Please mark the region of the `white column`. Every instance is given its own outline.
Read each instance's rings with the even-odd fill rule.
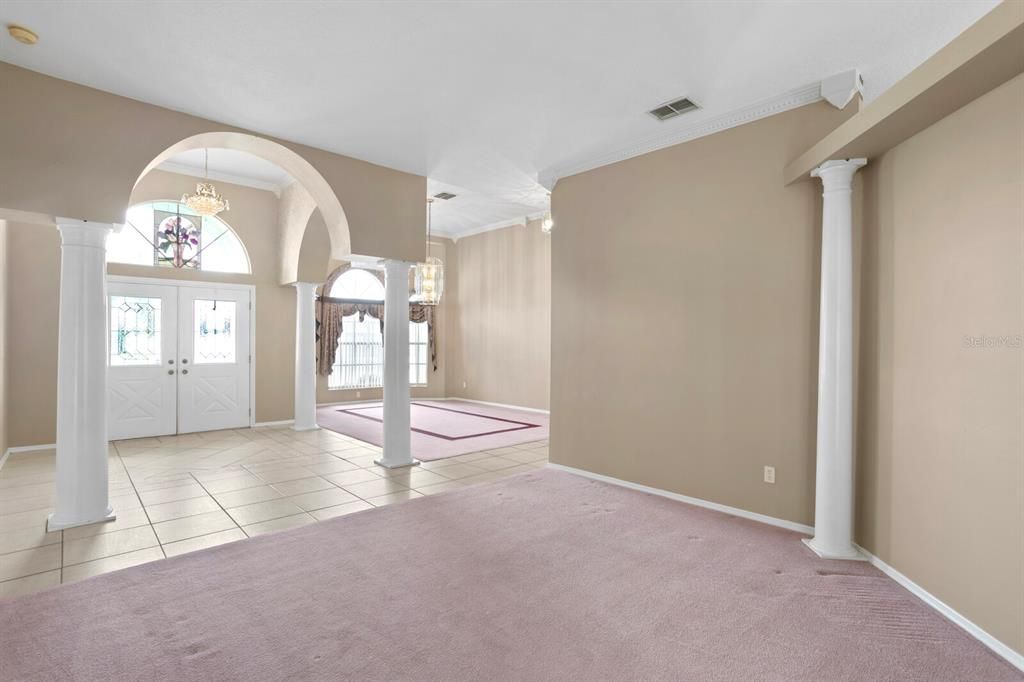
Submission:
[[[384,434],[383,456],[375,463],[388,468],[396,468],[419,464],[411,455],[409,353],[409,275],[410,263],[388,259],[385,263],[385,303],[383,396],[384,400]]]
[[[867,163],[865,159],[830,160],[813,171],[811,176],[821,178],[823,185],[823,218],[822,225],[817,439],[815,514],[815,536],[804,542],[821,557],[832,559],[864,559],[853,545],[853,358],[852,183],[855,172]]]
[[[315,316],[314,307],[316,283],[298,282],[294,284],[297,293],[295,359],[294,421],[293,428],[297,431],[306,431],[319,429],[316,419],[316,369]]]
[[[52,531],[114,519],[115,515],[109,503],[108,486],[107,355],[106,240],[113,225],[60,218],[57,225],[61,239],[61,268],[58,325],[58,361],[55,510],[48,518],[48,530]]]

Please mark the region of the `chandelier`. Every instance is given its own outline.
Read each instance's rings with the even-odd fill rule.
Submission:
[[[410,302],[426,305],[437,305],[440,301],[442,295],[444,283],[444,271],[441,259],[428,255],[424,262],[416,264],[413,271],[414,281],[413,294]],[[428,198],[428,226],[426,246],[426,253],[429,255],[433,198]]]
[[[200,216],[214,216],[221,212],[230,210],[229,202],[222,195],[218,194],[214,185],[208,182],[199,182],[194,194],[186,194],[182,196],[181,202]],[[208,180],[208,149],[205,149],[204,178]]]

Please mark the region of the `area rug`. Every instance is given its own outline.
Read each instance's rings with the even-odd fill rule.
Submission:
[[[1023,680],[1024,675],[867,563],[821,560],[804,546],[796,533],[553,470],[542,470],[162,560],[0,603],[0,671],[9,680],[723,680],[929,680]]]
[[[546,439],[548,435],[548,415],[456,400],[441,401],[418,400],[413,402],[410,409],[412,454],[417,460],[430,461],[475,452]],[[383,445],[383,408],[380,401],[341,406],[322,407],[318,409],[318,424],[333,431],[377,445]]]

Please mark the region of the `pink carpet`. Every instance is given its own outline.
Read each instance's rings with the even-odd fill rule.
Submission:
[[[844,680],[1022,680],[1024,676],[868,564],[820,560],[804,547],[795,533],[551,470],[542,471],[364,512],[123,570],[25,597],[0,602],[0,678],[14,680],[806,680],[834,682]]]
[[[455,400],[443,401],[415,400],[410,408],[412,456],[425,462],[464,454],[514,445],[548,438],[548,415]],[[380,446],[383,442],[383,409],[380,401],[353,405],[322,407],[317,410],[318,423],[321,427]]]

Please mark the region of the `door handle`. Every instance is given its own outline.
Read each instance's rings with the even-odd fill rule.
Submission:
[[[183,363],[181,364],[186,364],[188,363],[188,359],[186,358],[182,358],[181,362]]]
[[[186,375],[188,374],[188,370],[187,369],[183,369],[185,370],[182,370],[182,374]]]
[[[168,370],[168,375],[174,375],[175,373],[175,371],[173,370]]]

